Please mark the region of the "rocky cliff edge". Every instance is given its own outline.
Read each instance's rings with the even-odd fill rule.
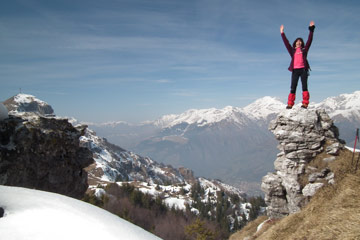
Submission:
[[[320,188],[325,184],[332,184],[334,180],[334,175],[327,166],[327,162],[335,160],[338,153],[344,146],[344,141],[339,139],[339,133],[337,128],[324,109],[308,109],[294,108],[294,109],[283,111],[270,123],[269,128],[279,142],[278,148],[280,151],[274,163],[275,172],[269,173],[263,177],[261,187],[265,194],[265,201],[267,205],[267,213],[270,218],[280,218],[292,213],[298,212],[309,200],[316,192]],[[317,164],[312,164],[316,158]]]

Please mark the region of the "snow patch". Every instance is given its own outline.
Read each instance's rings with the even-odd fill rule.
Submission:
[[[185,199],[170,197],[171,198],[166,198],[165,200],[165,204],[171,208],[174,207],[176,209],[180,210],[184,210],[186,209],[186,205],[184,205],[190,203]]]
[[[351,147],[345,146],[345,148],[352,152],[354,151],[354,147]],[[360,149],[355,148],[355,152],[360,152]]]

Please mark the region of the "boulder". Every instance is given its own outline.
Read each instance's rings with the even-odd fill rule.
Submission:
[[[313,196],[316,192],[317,190],[321,188],[324,184],[325,183],[310,183],[308,184],[303,188],[302,193],[305,197],[306,196],[310,197]]]

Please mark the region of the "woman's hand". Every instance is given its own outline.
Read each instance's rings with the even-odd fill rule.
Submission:
[[[310,27],[315,25],[314,21],[311,21],[309,27],[310,25]]]
[[[284,25],[281,25],[280,28],[280,33],[283,33],[284,31]]]

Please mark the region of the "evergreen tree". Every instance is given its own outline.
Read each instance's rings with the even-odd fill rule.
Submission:
[[[207,228],[206,229],[205,222],[200,220],[201,219],[197,219],[190,225],[189,225],[185,228],[185,232],[187,239],[192,240],[214,240],[216,235],[215,234],[214,232]]]

